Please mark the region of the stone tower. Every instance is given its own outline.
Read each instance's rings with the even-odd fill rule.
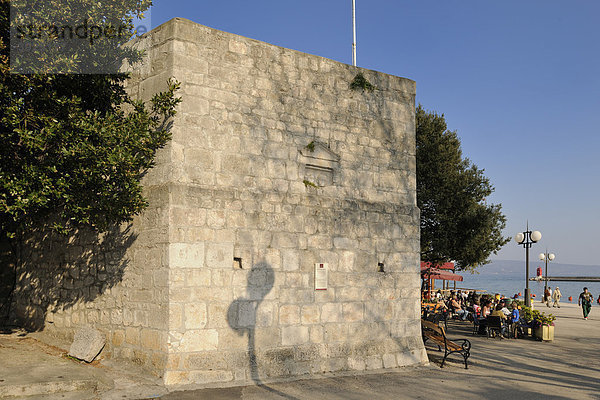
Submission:
[[[180,81],[182,102],[172,125],[173,141],[160,152],[156,166],[144,179],[151,206],[132,223],[137,240],[124,251],[123,278],[80,305],[51,311],[45,317],[55,332],[71,332],[79,324],[90,324],[109,335],[108,355],[137,361],[162,377],[167,385],[217,383],[232,385],[332,372],[380,369],[422,363],[427,360],[420,335],[419,212],[416,206],[415,157],[415,85],[414,81],[348,65],[208,28],[184,19],[173,19],[143,36],[133,45],[146,51],[146,61],[134,70],[129,92],[145,100],[164,88],[170,76]],[[362,72],[375,89],[350,88],[357,73]]]

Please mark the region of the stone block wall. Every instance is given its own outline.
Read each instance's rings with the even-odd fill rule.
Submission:
[[[174,124],[171,148],[169,246],[169,313],[168,362],[164,378],[168,385],[216,383],[241,384],[324,372],[388,368],[426,361],[420,334],[419,279],[419,219],[415,191],[414,81],[365,70],[361,72],[378,88],[372,92],[350,90],[350,84],[359,70],[343,64],[215,30],[178,18],[152,31],[145,41],[170,44],[172,75],[182,83],[182,105]],[[314,285],[314,263],[329,264],[328,290],[316,291]]]
[[[120,358],[140,364],[155,375],[162,375],[167,363],[169,265],[168,254],[169,243],[170,195],[167,183],[171,150],[169,145],[157,153],[156,165],[143,179],[145,195],[149,200],[149,207],[129,224],[125,224],[106,234],[99,235],[84,231],[71,237],[33,232],[25,244],[12,307],[12,319],[16,323],[34,330],[41,330],[68,340],[72,339],[78,327],[89,324],[107,335],[107,345],[100,356]],[[149,100],[153,94],[166,89],[169,76],[164,64],[170,59],[164,43],[147,44],[149,63],[138,70],[128,86],[133,95],[144,100]]]
[[[130,224],[117,227],[110,232],[100,235],[84,230],[69,238],[56,234],[32,235],[24,246],[23,261],[17,270],[18,280],[12,306],[12,319],[14,323],[32,330],[43,330],[47,333],[70,341],[79,327],[89,325],[101,331],[107,337],[107,344],[100,357],[119,358],[139,364],[154,374],[162,375],[167,359],[168,307],[168,268],[166,236],[167,206],[159,206],[161,197],[166,198],[159,188],[148,188],[149,194],[155,201],[145,212]]]

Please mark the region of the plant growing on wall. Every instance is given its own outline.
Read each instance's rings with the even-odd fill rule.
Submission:
[[[316,189],[320,188],[320,186],[311,181],[305,179],[304,181],[303,179],[303,183],[307,188],[309,187],[318,188]]]
[[[375,91],[376,87],[368,81],[365,77],[362,72],[359,72],[355,77],[351,83],[350,86],[352,90]]]

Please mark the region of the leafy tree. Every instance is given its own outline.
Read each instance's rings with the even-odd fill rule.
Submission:
[[[129,220],[147,206],[140,182],[145,172],[152,167],[156,151],[170,140],[169,121],[179,100],[175,95],[179,83],[169,80],[167,91],[156,94],[148,104],[130,98],[124,88],[128,75],[116,72],[108,74],[55,74],[51,73],[19,74],[10,58],[10,33],[9,0],[0,0],[0,229],[3,237],[13,239],[34,228],[48,228],[65,233],[84,225],[103,232],[112,225]],[[139,15],[152,4],[147,0],[113,0],[106,2],[91,2],[89,8],[78,10],[68,7],[72,2],[50,0],[36,3],[35,15],[48,15],[49,21],[62,21],[79,10],[90,23],[106,21],[126,27],[126,34],[112,42],[80,42],[68,52],[41,54],[37,60],[54,70],[59,66],[76,71],[78,66],[121,64],[126,61],[135,62],[142,55],[127,47],[119,47],[133,36],[132,18]],[[13,5],[24,6],[32,2],[12,0]]]
[[[484,171],[475,167],[468,158],[463,158],[459,139],[455,131],[448,131],[444,116],[425,111],[419,104],[416,111],[417,204],[421,211],[421,260],[435,263],[451,261],[455,261],[458,270],[473,270],[479,265],[489,263],[488,257],[499,250],[509,239],[502,236],[502,230],[505,226],[506,218],[501,212],[501,205],[489,204],[485,200],[494,190],[488,178],[483,175]]]
[[[112,227],[129,220],[148,205],[142,193],[141,180],[146,171],[153,166],[155,153],[170,140],[169,123],[180,100],[175,96],[180,83],[168,80],[165,91],[154,95],[147,104],[131,98],[124,88],[129,75],[119,72],[120,65],[138,62],[143,54],[128,46],[123,46],[134,34],[132,21],[151,5],[151,0],[109,0],[101,2],[87,2],[63,0],[0,0],[0,278],[0,319],[10,314],[10,297],[16,286],[25,240],[31,232],[58,232],[72,235],[83,226],[99,232],[112,231]],[[83,23],[87,28],[104,27],[104,35],[91,36],[92,31],[86,31],[86,40],[63,40],[47,27],[71,25]],[[19,42],[14,28],[11,35],[11,24],[36,35],[23,35],[28,41]]]

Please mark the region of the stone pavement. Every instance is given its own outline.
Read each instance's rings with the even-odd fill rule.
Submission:
[[[46,400],[61,399],[125,399],[156,398],[166,393],[166,389],[159,384],[158,380],[147,377],[142,371],[131,365],[124,366],[111,360],[95,361],[89,364],[71,359],[66,356],[70,344],[38,333],[30,333],[20,330],[8,330],[0,333],[0,399],[8,399],[21,398],[31,400],[42,399]],[[51,341],[52,345],[45,343]]]
[[[600,307],[594,307],[588,321],[583,321],[579,307],[564,303],[562,308],[549,310],[558,316],[554,342],[544,343],[533,340],[491,339],[471,335],[471,323],[455,321],[449,323],[450,338],[470,338],[473,346],[468,370],[464,369],[459,357],[451,357],[445,368],[439,369],[440,356],[436,348],[428,347],[431,363],[429,367],[403,368],[390,371],[268,384],[261,387],[253,386],[168,392],[154,380],[145,377],[135,368],[108,361],[90,364],[81,364],[63,357],[60,349],[37,342],[32,335],[0,335],[0,397],[16,393],[37,395],[25,399],[91,399],[139,399],[160,397],[164,400],[209,399],[260,399],[426,399],[437,398],[442,395],[464,399],[579,399],[600,399]],[[549,311],[544,305],[534,303],[539,310]]]

